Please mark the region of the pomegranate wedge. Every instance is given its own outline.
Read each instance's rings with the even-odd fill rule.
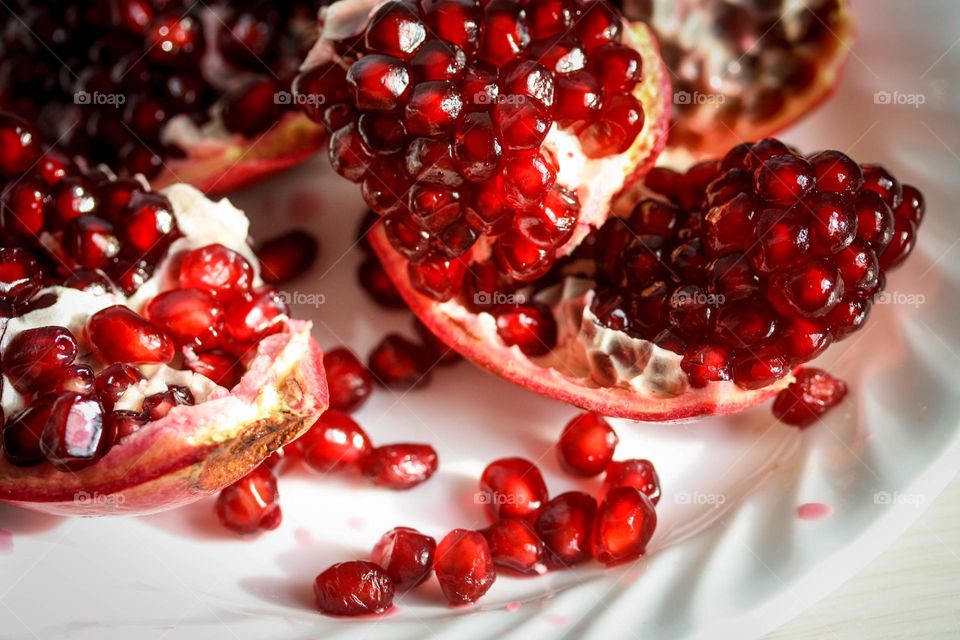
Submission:
[[[778,392],[792,382],[792,370],[863,327],[876,296],[883,292],[888,271],[902,263],[912,250],[925,207],[922,195],[878,165],[860,165],[838,151],[825,151],[805,156],[776,140],[766,139],[755,144],[740,144],[720,159],[697,164],[683,174],[659,168],[647,174],[642,195],[618,206],[624,215],[611,219],[542,278],[529,284],[512,279],[489,260],[473,263],[463,291],[443,303],[418,292],[410,277],[407,260],[390,245],[384,224],[374,229],[372,244],[409,305],[430,330],[467,358],[505,378],[534,391],[610,416],[659,421],[742,410]],[[517,316],[520,308],[542,320],[524,325],[537,336],[517,343],[515,327],[505,331],[501,318]]]

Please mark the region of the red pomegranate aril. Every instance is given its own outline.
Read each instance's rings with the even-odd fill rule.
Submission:
[[[836,306],[844,292],[844,285],[839,269],[823,259],[816,259],[808,263],[799,265],[779,273],[771,280],[768,297],[778,312],[788,317],[816,318],[824,316]]]
[[[402,390],[424,386],[429,383],[429,375],[434,361],[428,349],[397,334],[390,334],[384,338],[370,354],[367,367],[376,381],[387,387]]]
[[[447,41],[460,47],[469,54],[475,53],[479,45],[480,39],[480,11],[476,3],[472,0],[422,0],[421,6],[425,21],[429,30],[437,39]]]
[[[245,65],[254,64],[259,60],[268,57],[270,50],[276,43],[276,32],[268,21],[259,19],[254,13],[240,12],[231,18],[220,32],[218,38],[218,49],[227,59],[235,64]]]
[[[916,241],[917,229],[917,224],[908,218],[898,216],[895,221],[893,239],[880,256],[879,263],[880,268],[884,270],[891,270],[902,264],[913,250]]]
[[[403,443],[376,447],[360,460],[361,474],[375,485],[396,490],[407,490],[429,479],[437,471],[438,461],[436,452],[428,445]]]
[[[41,391],[66,373],[67,369],[73,362],[79,351],[76,339],[67,328],[55,326],[48,326],[24,330],[12,337],[3,354],[3,371],[10,383],[18,392],[25,394]]]
[[[696,388],[702,388],[713,382],[725,381],[730,379],[730,359],[729,352],[722,346],[710,344],[696,344],[691,346],[686,350],[680,364],[681,368],[687,375],[691,385]]]
[[[591,73],[582,70],[561,76],[557,79],[557,83],[554,116],[561,127],[568,127],[593,120],[603,107],[603,88],[598,79]]]
[[[517,57],[531,42],[524,9],[515,0],[490,0],[485,6],[483,20],[484,29],[481,35],[481,46],[480,55],[482,59],[498,67],[502,67]]]
[[[382,568],[393,581],[396,591],[406,591],[415,587],[424,582],[432,571],[436,546],[435,539],[409,527],[397,527],[384,534],[374,547],[370,559]]]
[[[346,72],[340,65],[332,63],[315,67],[298,75],[293,82],[292,89],[297,104],[314,122],[325,123],[324,113],[331,107],[339,106],[348,100],[350,96],[346,80]]]
[[[897,218],[905,218],[913,222],[915,225],[919,225],[923,220],[926,208],[924,196],[917,188],[908,184],[904,184],[902,190],[902,203],[895,210],[895,214]]]
[[[317,240],[312,235],[301,230],[294,230],[264,242],[256,253],[261,265],[261,273],[265,282],[272,284],[281,284],[286,283],[306,273],[315,262],[319,247]]]
[[[503,148],[495,130],[493,122],[488,113],[468,113],[458,124],[455,136],[454,155],[460,170],[466,179],[476,182],[482,182],[490,179],[497,175],[503,152]]]
[[[220,244],[212,244],[187,252],[182,258],[179,271],[179,283],[182,288],[191,288],[203,290],[224,304],[239,298],[249,291],[253,280],[253,269],[247,260],[240,254]]]
[[[156,326],[127,307],[116,305],[99,311],[88,319],[86,329],[87,338],[94,352],[101,361],[109,363],[121,362],[139,364],[169,363],[174,358],[174,344],[166,334]]]
[[[364,404],[373,390],[373,379],[367,368],[349,349],[341,347],[326,352],[323,359],[328,382],[330,401],[330,408],[337,411],[350,412],[357,410]]]
[[[550,308],[542,304],[534,303],[518,305],[503,305],[495,309],[493,313],[496,319],[498,336],[509,346],[517,346],[527,357],[535,357],[547,354],[556,346],[557,336],[557,328],[556,321]]]
[[[653,504],[647,496],[632,486],[620,486],[609,491],[600,506],[597,514],[594,541],[594,555],[602,563],[611,565],[635,559],[645,552],[646,546],[653,534],[657,523],[657,517]]]
[[[281,330],[288,314],[288,309],[280,293],[268,288],[265,288],[247,295],[227,307],[223,316],[223,328],[226,336],[237,342],[246,343],[257,341]]]
[[[838,151],[824,151],[812,155],[808,159],[814,171],[817,186],[820,191],[844,194],[854,194],[863,187],[863,173],[859,165],[846,155]]]
[[[878,194],[885,203],[891,208],[896,208],[902,203],[902,187],[899,181],[882,166],[874,164],[862,164],[863,176],[863,188],[868,191],[872,191]]]
[[[579,37],[588,51],[598,48],[610,43],[618,43],[622,36],[623,18],[606,0],[589,0],[582,5],[582,13],[575,26]]]
[[[527,11],[529,29],[534,42],[566,33],[570,28],[578,10],[577,3],[572,0],[541,0],[529,3]]]
[[[427,231],[435,234],[458,220],[462,215],[461,192],[455,189],[431,184],[418,184],[411,189],[409,195],[409,205],[412,221]]]
[[[492,116],[501,140],[506,149],[512,151],[530,151],[539,148],[548,134],[551,124],[551,119],[547,110],[527,95],[511,95],[500,98],[493,107]],[[504,175],[510,175],[508,170]]]
[[[438,254],[429,254],[407,265],[411,282],[417,290],[438,301],[449,300],[461,289],[466,269],[465,265],[459,258],[451,258]]]
[[[449,603],[453,605],[469,604],[478,600],[490,589],[496,579],[496,571],[489,546],[482,533],[461,529],[454,529],[441,540],[436,549],[434,569],[443,594]]]
[[[66,368],[62,373],[53,386],[49,389],[49,393],[58,396],[68,393],[74,393],[86,396],[95,394],[95,375],[93,369],[87,365],[79,364],[75,364]]]
[[[205,292],[195,289],[176,289],[161,293],[152,299],[145,308],[146,317],[167,333],[174,341],[178,347],[189,346],[201,349],[212,349],[220,342],[223,309]]]
[[[28,239],[39,235],[45,223],[45,212],[50,196],[45,186],[37,180],[27,179],[23,180],[20,184],[8,186],[3,198],[3,226]]]
[[[195,404],[195,400],[190,390],[185,387],[179,386],[171,386],[166,391],[150,395],[144,398],[141,409],[141,413],[151,421],[161,420],[167,416],[175,407],[182,406],[191,406]]]
[[[847,199],[836,194],[826,192],[822,192],[811,198],[804,200],[803,207],[809,210],[812,215],[811,229],[825,250],[834,253],[850,245],[857,233],[857,218]]]
[[[591,61],[590,70],[601,83],[605,90],[607,95],[614,95],[619,93],[630,92],[633,88],[642,78],[642,61],[638,52],[633,48],[619,44],[608,44],[598,48],[591,53]]]
[[[145,261],[139,260],[135,262],[131,262],[123,260],[118,260],[107,268],[107,273],[115,285],[125,294],[129,296],[134,294],[152,276],[153,270],[153,266]]]
[[[549,109],[554,105],[555,87],[555,82],[553,74],[547,67],[532,59],[518,59],[503,68],[501,85],[503,93],[510,99],[516,96],[524,95],[532,99],[545,109]]]
[[[775,156],[765,162],[757,171],[755,177],[755,188],[757,193],[771,205],[776,206],[789,207],[806,194],[815,185],[815,179],[812,167],[804,160],[791,155]]]
[[[149,193],[136,193],[131,201],[123,228],[124,250],[134,258],[158,254],[165,250],[179,232],[173,212],[172,206],[167,198],[159,194]]]
[[[619,438],[608,422],[601,415],[592,412],[579,415],[568,423],[561,434],[557,448],[559,460],[562,467],[568,474],[584,477],[592,477],[600,474],[612,460]]]
[[[198,21],[188,16],[179,17],[174,15],[159,17],[147,28],[146,38],[148,57],[153,61],[165,66],[184,67],[197,64],[204,49],[204,44],[202,28]]]
[[[149,418],[138,412],[126,410],[111,411],[104,416],[104,430],[108,433],[113,435],[115,442],[119,442],[123,439],[132,435],[138,431],[149,422]]]
[[[391,1],[383,4],[369,17],[370,23],[365,34],[365,46],[371,51],[406,59],[410,59],[427,37],[426,29],[415,8],[403,2]]]
[[[536,521],[535,528],[547,548],[547,557],[552,564],[562,567],[581,563],[591,558],[592,554],[591,544],[597,511],[597,501],[591,496],[585,493],[574,491],[559,495],[548,502],[540,512]]]
[[[848,392],[847,385],[842,381],[831,376],[823,370],[812,368],[802,368],[797,372],[795,381],[778,394],[773,406],[773,413],[783,423],[803,428],[812,424],[844,399]]]
[[[784,212],[778,209],[767,209],[761,215],[758,221],[756,233],[757,241],[754,249],[751,253],[752,263],[760,273],[769,273],[778,271],[795,263],[811,251],[811,236],[808,218],[795,209]]]
[[[721,339],[726,346],[731,348],[754,347],[765,343],[775,335],[779,324],[778,317],[769,305],[762,301],[734,303],[723,307],[717,316],[714,331],[716,336]]]
[[[653,464],[649,461],[644,459],[629,459],[627,460],[610,462],[605,470],[603,484],[601,490],[601,498],[605,497],[610,491],[618,487],[627,486],[633,487],[647,496],[653,505],[658,504],[661,494],[660,481]]]
[[[538,468],[531,462],[523,458],[514,457],[497,460],[489,464],[484,470],[479,482],[479,498],[487,507],[487,511],[493,521],[508,518],[533,518],[546,502],[548,495],[546,485]]]
[[[353,98],[358,109],[373,111],[393,111],[399,108],[405,101],[410,92],[411,80],[409,71],[400,59],[388,55],[373,54],[365,56],[352,65],[347,73],[347,81],[353,92]]]
[[[789,374],[789,364],[783,356],[769,349],[762,349],[756,352],[742,352],[734,356],[732,367],[732,377],[736,384],[746,389],[760,389],[773,383]]]
[[[883,200],[881,196],[872,191],[864,190],[857,194],[854,202],[857,213],[857,237],[869,243],[879,254],[891,242],[894,228],[894,214],[889,205]]]
[[[464,99],[453,83],[441,81],[431,81],[417,84],[413,89],[405,107],[404,118],[406,129],[411,135],[434,137],[451,133],[456,126],[463,107]]]
[[[534,209],[518,214],[514,220],[514,226],[523,236],[532,242],[550,248],[562,245],[572,236],[575,231],[580,211],[579,203],[575,194],[565,189],[555,186],[545,197],[540,205]]]
[[[459,81],[463,76],[467,62],[467,58],[463,50],[453,43],[438,39],[428,41],[421,46],[409,63],[415,80],[419,82],[430,81]],[[466,100],[471,99],[467,95]]]
[[[579,40],[573,36],[563,36],[561,37],[538,41],[530,49],[530,55],[535,58],[542,64],[558,74],[558,82],[565,76],[585,69],[587,64],[586,54]]]
[[[97,200],[89,185],[85,179],[78,177],[68,177],[61,181],[54,192],[52,205],[55,223],[59,226],[64,226],[72,220],[86,214],[92,213],[97,207]]]
[[[16,304],[26,300],[30,297],[41,287],[41,268],[31,253],[25,249],[0,247],[0,301]]]
[[[392,606],[395,588],[393,582],[385,570],[375,563],[363,561],[350,561],[333,565],[317,576],[314,582],[314,591],[317,607],[323,613],[340,616],[353,616],[382,613]]]
[[[301,453],[304,463],[313,470],[324,473],[351,468],[359,463],[372,449],[370,439],[361,427],[349,416],[337,410],[327,410],[295,444]]]
[[[112,435],[105,431],[103,417],[103,407],[96,398],[75,393],[67,393],[60,396],[54,401],[40,440],[40,446],[46,459],[57,469],[65,471],[77,471],[92,464],[103,455],[112,443]]]
[[[626,152],[633,145],[643,128],[645,116],[642,106],[638,100],[631,95],[614,95],[607,98],[598,116],[585,128],[579,132],[578,136],[584,153],[588,158],[595,159]]]
[[[514,519],[498,520],[482,531],[489,545],[493,562],[495,566],[526,574],[540,573],[545,570],[543,563],[545,549],[543,543],[533,529],[533,525],[525,519]]]
[[[120,252],[120,243],[114,232],[113,226],[108,222],[92,215],[84,215],[72,220],[66,227],[62,241],[64,250],[81,267],[87,269],[96,269],[105,267]]]
[[[505,200],[508,205],[521,210],[529,209],[542,205],[544,198],[556,181],[557,173],[556,167],[546,158],[541,154],[533,153],[524,155],[516,155],[506,158],[503,163],[504,177],[503,185]]]
[[[830,326],[831,334],[835,342],[839,342],[858,330],[865,324],[871,308],[869,301],[853,296],[843,298],[825,318],[825,322]]]
[[[441,139],[417,138],[409,145],[405,159],[407,171],[416,181],[453,187],[459,187],[463,182],[463,178],[456,170],[456,165],[453,155],[453,147],[451,143]]]
[[[224,388],[231,389],[238,384],[244,371],[243,367],[236,357],[220,352],[210,351],[196,354],[185,359],[185,363],[189,369],[195,373],[202,375]]]
[[[51,411],[53,403],[53,399],[41,399],[12,417],[8,417],[2,428],[3,454],[6,460],[15,466],[32,466],[43,462],[45,458],[40,443],[41,437]]]
[[[853,244],[835,254],[832,258],[839,268],[844,284],[844,290],[849,292],[856,291],[870,291],[876,284],[880,274],[880,269],[877,257],[870,245],[860,240],[856,240]]]
[[[372,151],[367,148],[358,130],[356,122],[351,122],[339,129],[330,137],[328,151],[331,164],[335,171],[345,178],[354,182],[361,181],[374,163],[375,157]]]
[[[94,383],[97,395],[104,407],[108,411],[112,410],[114,405],[129,387],[142,381],[144,377],[136,367],[128,364],[118,363],[109,366],[97,373]]]
[[[7,177],[15,177],[27,171],[36,161],[40,156],[40,142],[28,122],[10,113],[3,113],[0,117],[0,173]]]
[[[267,468],[260,466],[238,481],[222,490],[216,501],[215,509],[218,518],[222,525],[238,534],[252,534],[262,530],[272,530],[280,525],[282,518],[276,479],[272,472]]]
[[[369,150],[378,155],[387,156],[401,152],[406,148],[409,138],[407,129],[402,121],[398,121],[395,115],[387,113],[363,113],[357,121],[357,130],[363,142]],[[363,184],[368,184],[368,190],[373,188],[371,180],[373,176],[367,174]],[[393,163],[385,162],[386,167]]]

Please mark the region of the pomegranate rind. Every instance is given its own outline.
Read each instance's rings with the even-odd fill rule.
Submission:
[[[285,331],[261,340],[246,373],[235,388],[219,393],[200,405],[175,407],[165,418],[151,423],[116,444],[104,458],[95,465],[73,473],[60,472],[49,466],[22,468],[0,459],[0,501],[25,508],[58,515],[141,515],[180,507],[215,493],[249,473],[267,457],[305,432],[328,407],[328,394],[320,347],[310,335],[311,323],[289,320]]]
[[[681,394],[670,397],[660,397],[640,392],[629,386],[600,387],[587,378],[572,377],[555,368],[545,366],[527,357],[517,347],[508,347],[480,320],[480,316],[469,311],[456,301],[439,303],[417,292],[410,281],[404,259],[392,249],[380,224],[370,232],[371,245],[409,307],[426,327],[453,349],[478,366],[500,377],[531,391],[606,416],[653,422],[671,422],[703,416],[739,413],[772,397],[792,382],[793,377],[789,376],[768,387],[758,390],[745,390],[730,382],[714,383],[700,389],[689,387]]]

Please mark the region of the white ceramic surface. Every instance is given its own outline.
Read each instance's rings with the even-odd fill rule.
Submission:
[[[443,607],[435,583],[400,599],[396,610],[378,620],[346,621],[322,617],[312,608],[311,579],[330,563],[363,556],[386,529],[407,524],[438,536],[453,527],[482,527],[486,519],[472,496],[482,467],[497,457],[520,454],[540,463],[553,494],[572,488],[596,489],[598,481],[576,482],[560,474],[551,445],[575,410],[527,393],[463,363],[436,371],[428,389],[402,394],[379,390],[357,417],[377,442],[427,441],[438,450],[443,464],[435,479],[408,493],[375,490],[352,478],[316,478],[298,470],[280,480],[284,520],[280,529],[253,540],[239,540],[218,527],[209,501],[168,514],[137,519],[63,520],[0,506],[0,638],[412,638],[744,638],[755,637],[789,619],[852,575],[905,529],[953,476],[960,461],[960,323],[960,219],[958,95],[960,23],[955,2],[858,0],[862,34],[839,95],[786,138],[805,149],[838,148],[863,161],[879,161],[926,192],[929,212],[914,259],[890,279],[893,303],[876,307],[868,328],[831,351],[823,364],[852,385],[851,398],[818,425],[802,433],[775,423],[767,405],[738,416],[670,426],[615,422],[622,440],[617,457],[649,457],[659,469],[665,493],[658,509],[661,523],[645,560],[609,571],[596,566],[529,579],[501,578],[476,608]],[[354,286],[362,252],[350,249],[363,206],[358,195],[319,161],[235,198],[252,216],[260,238],[294,226],[307,226],[322,237],[323,257],[313,272],[289,288],[308,303],[297,310],[316,322],[316,334],[326,347],[346,342],[364,354],[387,330],[411,331],[407,313],[378,311]],[[881,104],[876,91],[923,96],[922,106]]]

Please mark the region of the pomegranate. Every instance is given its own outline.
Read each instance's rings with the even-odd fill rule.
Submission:
[[[608,422],[595,413],[585,413],[571,420],[565,428],[558,443],[558,452],[561,465],[567,472],[573,475],[588,477],[599,475],[608,465],[612,459],[619,440],[617,435]]]
[[[461,529],[455,529],[446,535],[437,546],[434,565],[435,572],[443,593],[450,604],[455,605],[468,604],[476,601],[488,591],[496,579],[496,571],[488,544],[482,533]]]
[[[406,258],[393,249],[382,228],[373,231],[373,243],[402,294],[423,323],[453,348],[476,363],[530,389],[604,415],[658,421],[740,411],[776,394],[792,382],[792,371],[858,330],[866,321],[875,296],[883,290],[888,272],[902,263],[913,248],[925,204],[919,192],[876,165],[860,165],[837,150],[804,155],[773,138],[735,146],[722,158],[702,162],[681,173],[658,167],[647,174],[642,188],[625,195],[614,216],[539,280],[523,286],[504,281],[491,258],[475,266],[459,297],[441,304],[417,291],[409,277]],[[500,332],[495,308],[476,302],[477,286],[530,303],[548,306],[557,324],[557,338],[546,355],[528,356]]]
[[[57,150],[45,149],[29,123],[9,114],[0,114],[0,152],[4,215],[0,223],[5,246],[0,248],[0,307],[4,316],[2,401],[4,450],[0,462],[0,500],[46,512],[67,514],[148,513],[191,502],[240,480],[275,450],[299,436],[328,405],[319,348],[310,337],[310,324],[291,320],[282,309],[272,315],[239,313],[270,294],[260,280],[254,256],[246,242],[248,225],[245,216],[226,201],[212,202],[191,186],[176,185],[157,192],[138,180],[118,179],[105,171],[63,160],[55,173],[48,171],[46,159],[62,159]],[[24,184],[39,195],[40,210],[15,195]]]
[[[645,552],[646,545],[652,536],[656,527],[657,517],[653,504],[647,496],[632,486],[620,486],[608,492],[598,510],[594,535],[594,556],[601,562],[610,565],[635,559]]]
[[[392,605],[395,589],[393,581],[383,568],[371,562],[361,561],[350,561],[333,565],[317,576],[314,582],[314,591],[317,607],[321,612],[332,615],[351,616],[382,613]]]
[[[92,165],[104,163],[123,175],[145,174],[157,187],[185,181],[207,192],[223,192],[301,162],[325,142],[327,132],[294,107],[291,82],[307,45],[315,38],[315,17],[322,0],[297,0],[280,5],[220,0],[200,5],[176,0],[146,0],[87,3],[70,1],[7,7],[2,11],[4,60],[0,66],[0,107],[37,121],[42,139],[64,147],[68,155],[83,155]]]
[[[845,383],[816,368],[802,368],[797,372],[795,381],[780,393],[774,402],[773,413],[781,422],[802,428],[811,425],[830,409],[838,404],[846,397],[848,389]]]
[[[627,18],[647,21],[657,34],[664,60],[671,70],[674,86],[673,109],[669,143],[700,155],[716,154],[741,141],[761,138],[775,133],[811,111],[831,94],[838,84],[855,34],[848,0],[805,0],[785,2],[718,0],[618,0]]]
[[[397,527],[383,535],[374,548],[371,555],[374,562],[384,568],[393,581],[396,589],[404,591],[414,588],[425,581],[432,571],[436,542],[433,538],[408,527]]]

